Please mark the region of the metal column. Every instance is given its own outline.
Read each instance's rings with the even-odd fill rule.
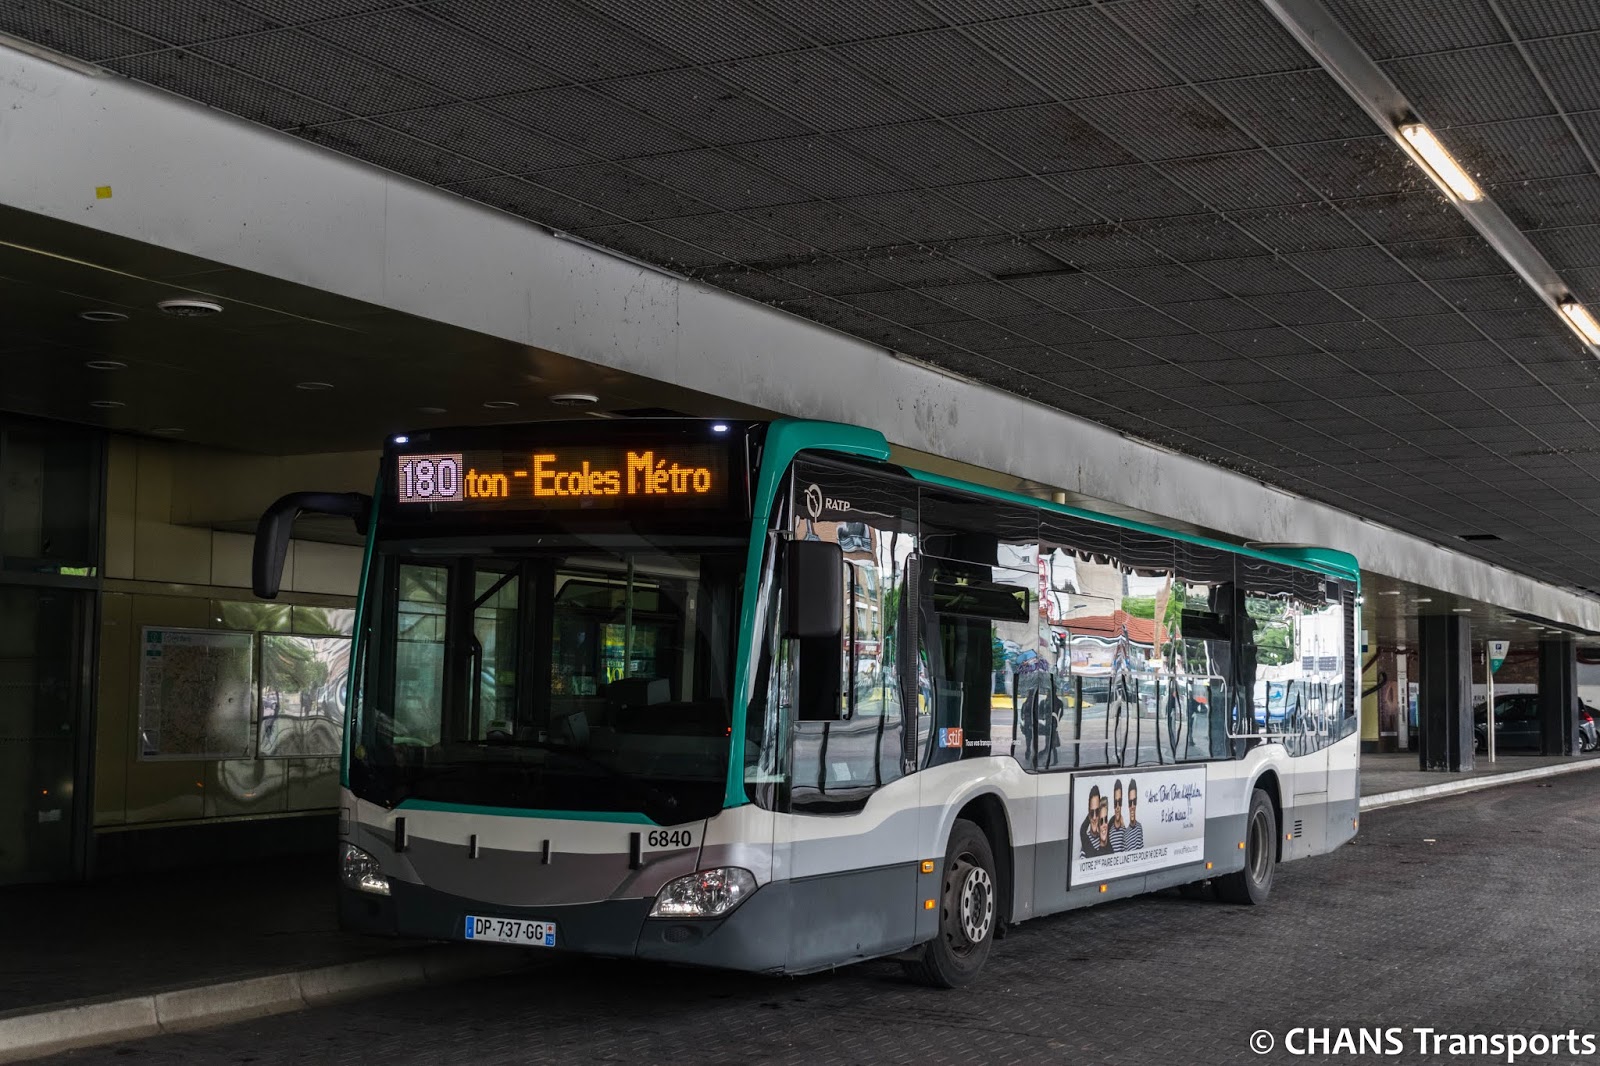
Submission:
[[[1539,641],[1539,667],[1538,700],[1541,741],[1541,753],[1545,755],[1570,755],[1575,751],[1576,703],[1576,647],[1569,639]]]
[[[1458,772],[1472,770],[1474,763],[1470,630],[1468,621],[1459,617],[1424,616],[1418,619],[1419,639],[1419,735],[1416,739],[1420,769]]]

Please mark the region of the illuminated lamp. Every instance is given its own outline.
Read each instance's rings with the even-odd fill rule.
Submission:
[[[1560,301],[1559,308],[1572,326],[1589,344],[1600,346],[1600,324],[1585,306],[1574,299],[1568,298]]]
[[[1474,202],[1482,200],[1483,192],[1431,131],[1421,123],[1412,122],[1399,126],[1400,132],[1424,160],[1436,182],[1463,201]]]

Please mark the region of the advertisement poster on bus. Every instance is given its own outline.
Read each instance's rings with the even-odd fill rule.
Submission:
[[[1072,786],[1071,861],[1068,868],[1068,887],[1151,872],[1204,860],[1206,768],[1155,767],[1074,774]]]

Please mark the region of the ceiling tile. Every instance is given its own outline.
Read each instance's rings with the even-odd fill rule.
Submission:
[[[1046,102],[1050,95],[1006,65],[991,58],[982,47],[960,31],[943,30],[841,45],[833,49],[834,56],[862,71],[868,71],[885,89],[913,102],[927,114],[953,115]]]
[[[1201,5],[1188,0],[1124,0],[1104,5],[1105,13],[1137,40],[1146,44],[1191,80],[1202,81],[1306,69],[1314,65],[1306,53],[1262,5],[1251,0],[1217,0]]]
[[[1075,111],[1141,159],[1149,161],[1248,149],[1254,147],[1248,136],[1192,88],[1174,87],[1076,101],[1070,105]]]
[[[1380,65],[1419,111],[1424,120],[1435,127],[1550,115],[1555,111],[1519,52],[1512,44],[1441,55],[1427,55],[1394,60]],[[1586,105],[1567,104],[1575,109]]]
[[[731,144],[792,136],[808,132],[805,125],[701,70],[669,70],[607,81],[594,90],[668,127],[708,143]]]
[[[1157,169],[1170,180],[1210,208],[1225,211],[1313,202],[1319,199],[1292,171],[1288,170],[1272,155],[1264,151],[1247,151],[1221,155],[1168,160],[1156,165]]]
[[[1044,89],[1065,101],[1104,94],[1108,86],[1116,86],[1124,91],[1172,85],[1178,80],[1093,7],[1058,11],[978,25],[967,30],[973,40],[997,53],[1005,55],[1031,74]]]
[[[1558,104],[1568,112],[1600,109],[1600,79],[1595,78],[1595,71],[1600,68],[1600,34],[1590,33],[1528,42],[1526,46],[1531,59],[1539,71],[1549,82]]]
[[[1432,52],[1449,51],[1502,42],[1507,37],[1486,0],[1449,0],[1422,6],[1409,6],[1381,0],[1328,0],[1328,8],[1369,54],[1378,59]]]

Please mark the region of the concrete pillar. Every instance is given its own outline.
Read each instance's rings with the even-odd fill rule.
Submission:
[[[1421,769],[1457,772],[1472,770],[1474,763],[1470,629],[1469,621],[1458,616],[1425,616],[1418,619],[1419,641],[1419,735],[1416,741]]]
[[[1547,755],[1570,755],[1575,751],[1576,704],[1576,646],[1568,639],[1539,641],[1539,666],[1538,699],[1541,739],[1541,753]]]

